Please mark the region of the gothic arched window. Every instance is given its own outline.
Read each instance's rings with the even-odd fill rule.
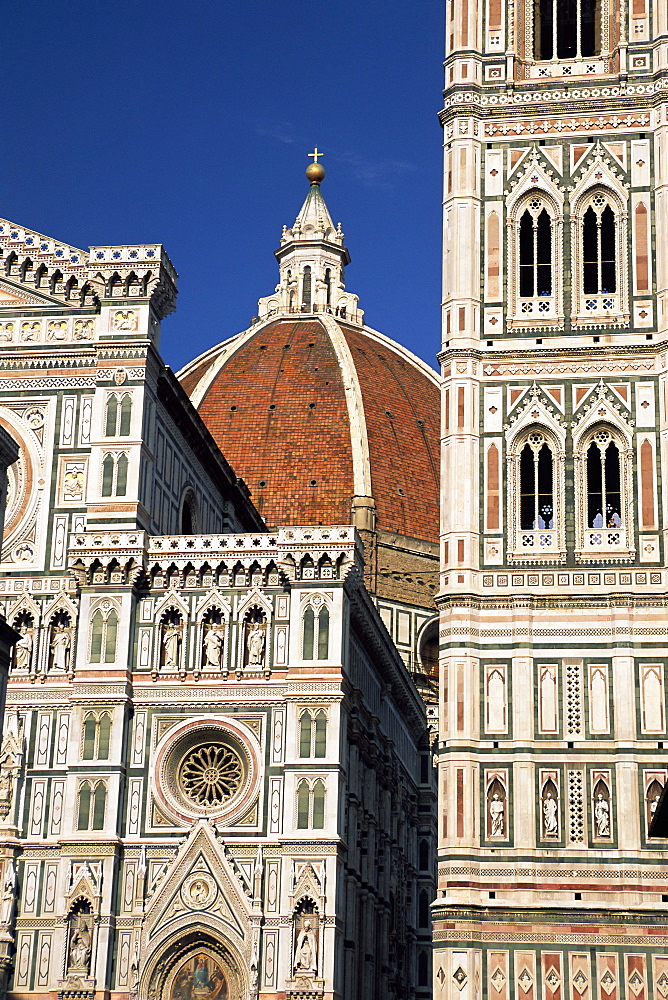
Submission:
[[[552,271],[552,244],[551,219],[548,213],[538,200],[533,199],[522,215],[520,221],[519,254],[519,293],[521,298],[529,298],[551,296],[553,292]]]
[[[103,662],[107,663],[114,662],[116,655],[116,647],[118,623],[118,616],[116,611],[112,608],[105,616],[99,608],[92,616],[91,626],[90,663],[96,663]]]
[[[78,815],[77,830],[88,830],[90,821],[91,787],[89,781],[84,781],[79,784],[78,807]]]
[[[631,449],[623,434],[614,427],[597,425],[574,441],[576,516],[576,552],[596,554],[599,558],[609,551],[616,559],[625,551],[630,557],[633,553],[633,457]]]
[[[89,781],[85,780],[79,784],[77,829],[81,831],[91,829],[96,831],[104,829],[104,822],[106,806],[106,784],[102,781],[98,781],[93,788]]]
[[[599,194],[594,197],[593,202],[585,212],[583,223],[583,289],[585,294],[608,294],[617,292],[615,221],[615,214],[603,195]]]
[[[533,561],[537,558],[564,559],[566,555],[564,513],[565,471],[563,441],[554,429],[534,426],[526,429],[507,444],[507,487],[508,533],[507,550],[510,561]]]
[[[297,829],[309,829],[309,817],[310,789],[308,781],[302,780],[299,784],[297,790]]]
[[[323,780],[318,778],[312,784],[306,779],[302,779],[297,786],[297,829],[323,829],[325,817],[325,785]]]
[[[126,495],[127,489],[128,461],[127,455],[123,454],[117,457],[111,454],[105,454],[102,465],[102,473],[101,496],[106,497],[117,496],[121,497]]]
[[[550,529],[554,527],[553,476],[553,463],[551,450],[540,432],[532,432],[522,450],[520,458],[520,529],[532,531]]]
[[[599,187],[585,193],[575,205],[571,217],[573,267],[576,278],[573,283],[573,311],[576,316],[581,317],[589,324],[592,316],[607,317],[622,314],[628,307],[628,270],[626,252],[628,221],[623,210],[623,198],[607,188]]]
[[[538,60],[561,60],[592,57],[600,54],[601,44],[601,0],[535,0],[534,9],[534,57]]]
[[[617,528],[622,526],[621,484],[621,475],[619,450],[609,431],[604,428],[596,433],[586,452],[586,481],[587,527],[592,528]]]
[[[110,395],[107,401],[105,427],[105,436],[109,437],[120,436],[129,436],[130,430],[132,403],[131,396],[127,393],[122,396],[119,406],[118,397],[114,394]]]
[[[106,420],[105,435],[108,437],[116,435],[116,431],[118,410],[118,401],[116,395],[112,395],[108,398],[106,410]]]
[[[103,712],[99,717],[94,713],[88,713],[84,719],[83,734],[83,745],[82,760],[109,760],[111,721],[108,712]]]
[[[513,320],[533,325],[538,322],[549,325],[554,324],[562,312],[563,282],[561,275],[563,256],[563,211],[550,193],[535,189],[530,195],[523,197],[509,210],[512,235],[509,247],[509,308]],[[535,154],[537,169],[541,158]]]
[[[312,607],[308,606],[305,610],[303,618],[303,630],[302,657],[307,660],[316,658],[320,660],[328,659],[329,653],[329,611],[324,605],[318,613],[317,617]]]
[[[325,812],[325,787],[324,783],[321,779],[317,779],[314,784],[313,789],[312,818],[312,825],[313,829],[323,829],[325,824],[324,822]]]
[[[316,711],[314,717],[309,710],[304,710],[300,717],[300,733],[299,754],[300,758],[324,758],[326,753],[327,714],[322,710]]]
[[[306,709],[302,714],[300,720],[300,747],[299,756],[303,758],[311,757],[311,741],[312,719],[310,712]]]

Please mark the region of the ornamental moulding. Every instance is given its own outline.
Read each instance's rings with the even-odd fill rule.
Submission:
[[[596,130],[611,130],[622,131],[648,127],[650,123],[650,116],[646,114],[633,115],[629,114],[623,119],[616,116],[594,118],[590,117],[563,119],[557,118],[540,121],[534,120],[499,122],[485,124],[485,135],[490,136],[500,135],[505,136],[527,134],[532,135],[539,134],[554,134],[584,132],[588,134]]]

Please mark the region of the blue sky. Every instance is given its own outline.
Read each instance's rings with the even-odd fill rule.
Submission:
[[[317,143],[327,172],[322,190],[335,222],[341,221],[353,262],[346,271],[347,288],[358,294],[369,325],[397,339],[433,365],[439,345],[441,130],[436,116],[442,99],[442,0],[236,0],[39,0],[31,4],[7,4],[2,15],[5,85],[2,98],[3,154],[0,158],[1,217],[78,246],[163,242],[180,275],[177,313],[163,323],[162,354],[173,369],[249,325],[259,297],[271,292],[277,281],[275,250],[283,224],[291,225],[305,195],[307,154]]]

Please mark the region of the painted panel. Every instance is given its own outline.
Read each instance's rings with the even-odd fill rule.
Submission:
[[[48,987],[53,936],[52,931],[43,931],[39,933],[37,956],[36,985],[39,987]]]
[[[57,722],[56,743],[54,759],[54,766],[65,766],[67,762],[67,755],[69,732],[69,725],[70,717],[68,712],[59,712],[57,716]]]
[[[507,685],[508,673],[506,665],[491,664],[485,666],[485,728],[488,733],[501,734],[507,733],[508,727],[508,704]]]
[[[18,933],[15,964],[14,987],[19,987],[28,988],[30,984],[30,975],[31,959],[33,944],[33,935],[32,931]]]
[[[54,862],[47,862],[45,866],[44,888],[42,904],[42,913],[49,914],[55,912],[55,906],[58,872],[58,864]]]
[[[52,783],[52,788],[50,818],[50,833],[53,835],[60,835],[62,822],[65,790],[65,780],[54,779]]]
[[[39,766],[48,767],[49,757],[52,714],[49,712],[42,712],[38,714],[37,735],[37,740],[35,754],[35,766]]]
[[[45,809],[45,802],[47,782],[41,778],[33,781],[32,796],[32,801],[30,813],[30,822],[29,827],[31,836],[37,837],[41,838],[42,834]]]

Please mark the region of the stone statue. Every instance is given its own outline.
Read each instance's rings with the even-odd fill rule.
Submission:
[[[91,937],[88,925],[89,917],[83,916],[80,918],[76,918],[76,923],[74,927],[70,942],[68,968],[68,972],[80,971],[87,974],[89,971],[91,952]]]
[[[133,988],[137,986],[139,979],[140,956],[139,953],[139,940],[138,937],[135,941],[133,953],[131,961],[132,984]]]
[[[596,830],[597,837],[610,837],[610,811],[609,804],[604,797],[602,793],[598,792],[597,799],[594,810]]]
[[[301,930],[298,935],[295,949],[294,972],[300,972],[317,973],[317,943],[315,934],[309,919],[305,919]]]
[[[171,623],[166,623],[163,628],[163,636],[162,640],[165,656],[164,660],[165,666],[178,666],[179,660],[179,655],[181,631],[179,624]]]
[[[30,665],[33,643],[32,631],[26,626],[20,630],[21,636],[14,647],[15,651],[15,668],[22,670],[28,670]]]
[[[53,626],[50,647],[52,655],[53,668],[66,673],[69,662],[69,657],[71,640],[69,629],[62,625]]]
[[[259,845],[253,870],[253,897],[256,899],[261,899],[261,889],[263,869],[263,863],[262,844]]]
[[[223,642],[223,638],[219,626],[215,625],[210,625],[207,630],[204,639],[204,649],[206,665],[220,667]]]
[[[543,802],[543,819],[544,835],[547,837],[554,837],[558,836],[557,803],[551,791],[548,791]]]
[[[247,639],[248,657],[249,665],[258,665],[262,664],[265,642],[265,635],[264,628],[255,623],[249,631]]]
[[[10,927],[13,919],[16,895],[17,881],[16,871],[13,860],[11,858],[6,862],[3,889],[3,893],[0,914],[0,925],[6,927]]]
[[[505,833],[505,805],[503,800],[496,791],[490,803],[489,810],[491,824],[490,837],[503,837]]]

